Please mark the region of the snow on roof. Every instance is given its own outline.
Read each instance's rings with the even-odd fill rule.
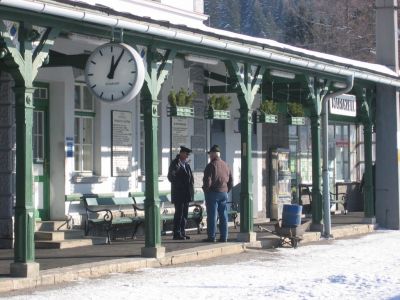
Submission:
[[[209,27],[203,24],[206,15],[185,11],[152,1],[136,0],[59,0],[47,1],[43,0],[43,2],[51,3],[58,2],[76,7],[82,6],[98,11],[106,12],[111,17],[116,14],[130,19],[135,18],[142,18],[141,22],[150,23],[156,23],[158,26],[205,36],[233,46],[237,45],[251,48],[255,48],[256,51],[274,51],[292,58],[313,59],[317,63],[318,61],[343,67],[346,69],[352,68],[359,69],[373,73],[392,77],[399,78],[399,74],[384,65],[374,64],[309,50],[304,49],[292,46],[268,39],[249,36],[228,31]]]
[[[267,47],[272,47],[276,49],[280,49],[282,51],[288,51],[294,54],[302,56],[312,57],[316,59],[327,61],[343,65],[351,66],[385,74],[388,75],[397,77],[400,75],[384,65],[369,63],[338,56],[315,51],[305,49],[285,44],[269,39],[259,38],[218,29],[210,27],[204,25],[201,29],[208,32],[235,39],[242,40],[245,42],[251,42],[261,44]]]
[[[179,8],[153,1],[141,0],[69,0],[70,2],[85,3],[95,7],[107,7],[117,12],[124,13],[130,12],[129,13],[136,16],[149,18],[153,20],[162,21],[166,21],[176,25],[183,24],[194,27],[201,26],[208,17],[206,15],[187,10],[187,5]]]

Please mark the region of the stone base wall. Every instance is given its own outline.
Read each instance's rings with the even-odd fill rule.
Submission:
[[[14,230],[13,215],[14,214],[13,210],[15,199],[15,112],[14,95],[12,89],[14,83],[10,75],[4,72],[0,72],[0,248],[12,248],[13,244],[13,234]]]

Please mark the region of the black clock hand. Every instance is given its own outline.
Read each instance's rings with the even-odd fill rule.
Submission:
[[[108,75],[106,76],[110,79],[113,79],[114,77],[114,73],[123,55],[125,50],[123,49],[121,53],[117,59],[115,63],[114,64],[112,60],[112,62],[113,64]]]
[[[110,68],[109,72],[107,76],[109,79],[113,79],[114,75],[114,56],[113,54],[111,61]]]

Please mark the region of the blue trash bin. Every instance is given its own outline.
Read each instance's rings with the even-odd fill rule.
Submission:
[[[300,225],[301,223],[302,206],[301,205],[293,204],[285,204],[284,206],[283,204],[282,221],[282,226],[285,227],[295,227]]]

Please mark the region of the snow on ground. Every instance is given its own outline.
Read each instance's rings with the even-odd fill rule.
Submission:
[[[312,245],[300,245],[298,249],[280,248],[276,250],[252,250],[248,253],[227,257],[221,257],[208,262],[198,262],[183,266],[149,269],[129,274],[115,274],[104,279],[82,280],[70,286],[44,291],[36,291],[31,295],[18,295],[10,299],[142,299],[287,299],[364,299],[400,299],[400,231],[381,231],[358,238],[330,241]]]

